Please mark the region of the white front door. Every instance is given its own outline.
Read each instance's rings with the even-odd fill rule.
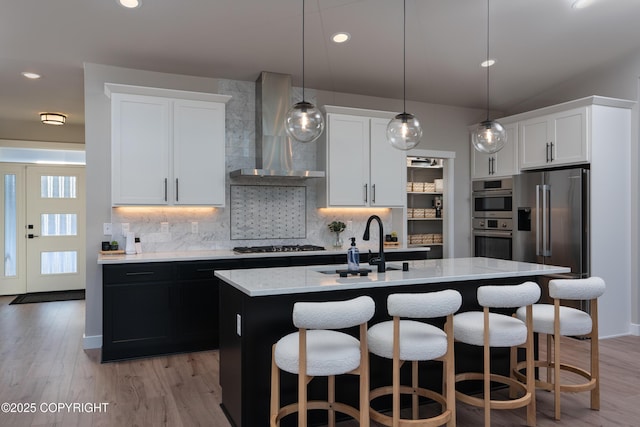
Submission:
[[[85,288],[85,171],[84,167],[66,166],[26,166],[26,224],[25,228],[26,248],[26,292],[60,291]]]

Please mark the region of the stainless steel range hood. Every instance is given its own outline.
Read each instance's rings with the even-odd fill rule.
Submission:
[[[326,172],[320,171],[295,169],[293,163],[292,142],[286,134],[284,125],[285,117],[291,103],[291,75],[267,72],[262,72],[256,82],[256,93],[255,97],[256,111],[256,169],[248,168],[235,170],[230,173],[230,177],[259,177],[292,178],[302,179],[324,177]]]

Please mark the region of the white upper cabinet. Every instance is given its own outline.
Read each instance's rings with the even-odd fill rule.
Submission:
[[[371,132],[370,141],[370,160],[371,206],[390,207],[397,207],[404,206],[405,202],[406,178],[406,153],[400,150],[393,148],[387,140],[386,133],[387,126],[390,119],[372,118],[370,122],[370,128]]]
[[[588,128],[589,122],[589,107],[580,107],[565,111],[537,117],[520,122],[520,138],[519,142],[520,160],[520,169],[528,169],[552,167],[570,164],[589,163],[590,157]]]
[[[120,85],[107,84],[104,89],[111,98],[112,182],[112,205],[188,205],[225,206],[225,102],[231,97],[219,95]]]
[[[518,168],[518,123],[503,124],[507,134],[507,141],[504,147],[496,153],[490,154],[479,152],[471,145],[472,158],[471,163],[472,168],[471,173],[472,179],[483,179],[487,178],[511,176],[519,173]]]
[[[390,146],[386,141],[386,127],[392,114],[365,110],[326,106],[327,114],[327,125],[325,134],[318,143],[318,159],[325,164],[326,178],[320,181],[318,189],[318,207],[404,207],[404,195],[406,164],[405,153]],[[370,116],[373,114],[388,115],[389,118]],[[341,112],[330,112],[335,109]]]

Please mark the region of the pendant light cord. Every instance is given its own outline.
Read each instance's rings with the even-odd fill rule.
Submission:
[[[486,48],[486,56],[487,74],[486,78],[487,82],[486,107],[487,112],[486,121],[489,121],[489,106],[490,108],[489,101],[489,84],[490,86],[489,71],[490,66],[489,63],[489,44],[490,12],[490,0],[487,0],[487,27],[486,38],[487,36],[486,43],[487,41]]]
[[[302,0],[302,102],[305,102],[305,0]]]
[[[404,0],[403,9],[403,114],[406,114],[406,0]]]

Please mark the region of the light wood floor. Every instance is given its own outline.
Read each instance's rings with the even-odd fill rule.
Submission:
[[[0,413],[0,427],[44,426],[141,426],[185,426],[231,427],[219,407],[221,391],[218,381],[218,352],[211,351],[106,364],[99,363],[99,351],[82,351],[82,336],[84,329],[84,301],[74,301],[17,305],[8,305],[13,297],[0,297],[0,403],[26,404],[35,404],[35,413]],[[602,410],[593,412],[588,408],[589,394],[563,394],[562,421],[553,421],[553,402],[551,393],[538,391],[538,426],[640,426],[640,336],[601,340]],[[492,411],[494,426],[525,426],[525,410],[510,411]],[[478,426],[482,418],[480,411],[458,402],[458,426]],[[584,365],[580,358],[587,355],[588,342],[568,339],[562,343],[575,364]],[[58,402],[97,405],[107,403],[105,411],[91,413],[54,409]],[[346,421],[341,427],[357,425]]]

